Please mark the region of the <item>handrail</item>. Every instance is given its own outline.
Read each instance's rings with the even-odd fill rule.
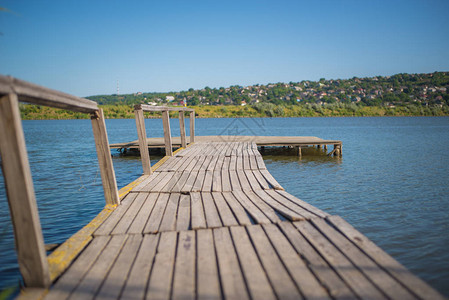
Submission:
[[[166,156],[173,156],[171,134],[169,116],[169,111],[178,111],[179,113],[181,147],[185,148],[187,145],[185,127],[185,119],[184,112],[190,112],[190,138],[189,142],[193,144],[195,132],[194,128],[195,120],[195,110],[187,107],[178,107],[152,106],[143,104],[135,105],[136,124],[138,135],[139,147],[142,163],[143,171],[145,175],[150,175],[152,174],[150,158],[148,149],[147,138],[144,120],[144,111],[149,111],[153,112],[158,111],[162,113],[165,147]]]
[[[17,94],[20,101],[26,102],[34,104],[47,106],[85,113],[93,113],[98,110],[98,106],[96,102],[84,98],[80,98],[72,95],[50,89],[34,84],[8,76],[0,75],[0,95],[11,94]]]
[[[19,109],[19,100],[35,104],[65,109],[90,114],[100,170],[106,203],[110,205],[116,205],[120,203],[115,174],[112,163],[103,112],[95,102],[53,90],[14,78],[0,75],[0,154],[2,158],[2,167],[13,226],[19,268],[26,287],[47,287],[51,284],[42,231],[37,208],[36,200]]]

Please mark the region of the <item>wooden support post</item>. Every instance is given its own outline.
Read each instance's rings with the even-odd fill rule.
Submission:
[[[327,144],[324,145],[324,150],[327,150],[328,146],[327,148]]]
[[[166,110],[162,112],[163,125],[164,135],[165,144],[166,156],[173,156],[172,145],[171,133],[170,128],[169,112],[170,111]]]
[[[186,148],[186,139],[185,124],[185,120],[184,111],[179,111],[179,117],[180,129],[181,147]]]
[[[321,149],[322,147],[322,145],[318,144],[317,147],[317,149]]]
[[[116,180],[115,172],[113,166],[109,145],[107,133],[105,123],[103,111],[104,110],[100,109],[91,115],[91,119],[97,154],[101,177],[104,191],[105,199],[107,205],[116,205],[120,204],[120,202]]]
[[[136,124],[139,142],[139,147],[144,175],[150,175],[152,174],[150,158],[147,141],[147,137],[146,133],[144,117],[143,110],[141,109],[136,109],[135,112]]]
[[[193,143],[195,139],[195,113],[196,112],[192,111],[190,113],[190,142],[188,143]]]
[[[302,151],[301,146],[297,146],[297,150],[299,158],[300,157],[302,157]]]
[[[35,287],[44,288],[49,286],[51,282],[49,272],[41,226],[38,213],[30,167],[29,165],[19,109],[18,99],[16,94],[9,94],[0,98],[0,154],[2,158],[2,169],[4,178],[11,218],[13,224],[18,263],[26,287]]]
[[[334,144],[334,150],[332,151],[334,156],[341,156],[341,145],[339,144]]]

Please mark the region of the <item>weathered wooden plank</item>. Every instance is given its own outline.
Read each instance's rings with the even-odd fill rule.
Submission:
[[[129,235],[123,248],[101,287],[100,291],[98,293],[94,298],[99,300],[103,299],[107,300],[112,299],[118,299],[125,284],[137,253],[142,241],[142,235]]]
[[[267,191],[259,190],[258,191],[254,191],[254,193],[258,195],[262,200],[276,211],[286,218],[293,221],[298,220],[305,220],[305,217],[304,217],[296,211],[294,211],[283,205],[276,201],[265,192]]]
[[[159,195],[158,193],[149,193],[145,201],[128,230],[129,235],[130,234],[139,234],[143,233],[144,228],[147,222]]]
[[[243,169],[246,170],[251,170],[250,159],[245,150],[245,155],[242,157],[243,161]]]
[[[231,210],[228,206],[222,194],[222,193],[217,192],[213,192],[212,195],[219,214],[224,226],[233,226],[238,225],[238,223],[233,214]]]
[[[342,218],[338,216],[331,216],[327,218],[336,228],[356,245],[378,264],[387,271],[411,291],[420,298],[425,299],[444,299],[444,297],[426,283],[414,275],[389,255],[371,241],[365,236],[359,232]]]
[[[204,169],[202,169],[202,165],[203,165],[206,158],[207,157],[201,156],[196,156],[196,158],[195,158],[197,162],[192,169],[192,171],[199,171]]]
[[[195,260],[196,255],[195,251],[196,245],[195,231],[181,231],[179,234],[178,244],[176,257],[174,278],[172,296],[173,299],[195,299],[196,258]]]
[[[241,190],[246,191],[252,190],[252,188],[243,170],[237,169],[237,175],[240,183],[241,189]]]
[[[281,221],[281,220],[274,209],[272,208],[265,202],[253,191],[246,191],[244,192],[243,192],[252,203],[259,208],[259,210],[263,212],[268,218],[271,222],[276,223]]]
[[[181,143],[181,147],[186,148],[187,145],[186,140],[185,122],[185,118],[184,111],[179,111],[179,115],[180,133]]]
[[[155,233],[159,231],[159,227],[163,216],[163,214],[167,205],[169,197],[169,194],[165,193],[161,193],[158,198],[146,225],[144,229],[144,233]]]
[[[199,171],[192,188],[191,191],[192,192],[200,192],[202,189],[206,173],[205,171]]]
[[[262,189],[267,190],[271,189],[271,187],[265,178],[264,178],[259,170],[254,170],[252,171],[245,171],[248,172],[252,172],[252,173],[262,188]]]
[[[317,250],[331,266],[351,288],[359,297],[364,298],[374,299],[386,298],[350,261],[334,246],[316,229],[308,222],[295,222],[294,224],[297,228]]]
[[[138,136],[140,154],[142,163],[143,171],[144,175],[151,175],[152,173],[150,159],[150,157],[148,149],[147,138],[144,119],[143,111],[141,110],[135,110],[135,117]]]
[[[319,217],[323,218],[328,216],[330,215],[326,213],[304,201],[303,201],[288,193],[284,191],[279,190],[275,192],[283,196],[289,200],[304,208],[306,210],[314,214]]]
[[[255,206],[253,202],[248,199],[248,198],[243,192],[239,191],[233,191],[232,193],[237,201],[240,203],[256,222],[260,224],[263,223],[270,223],[270,219],[256,206]]]
[[[198,175],[198,172],[188,171],[184,171],[188,173],[188,177],[183,187],[182,187],[180,192],[185,193],[192,191],[194,184]]]
[[[158,190],[156,191],[165,192],[169,192],[177,185],[185,184],[186,177],[184,177],[183,182],[180,182],[182,175],[182,173],[178,172],[172,172],[174,173],[170,180],[169,180],[165,186]]]
[[[222,299],[221,295],[218,271],[217,262],[212,231],[211,229],[202,229],[197,231],[197,294],[198,300],[213,299]]]
[[[190,228],[190,197],[189,195],[185,195],[181,194],[180,197],[177,216],[176,226],[176,230],[178,231],[189,230]]]
[[[237,201],[232,193],[225,192],[220,194],[225,198],[226,203],[228,204],[239,223],[241,225],[251,225],[252,223],[247,213],[241,204]]]
[[[172,146],[172,142],[169,117],[169,112],[167,111],[163,111],[162,114],[163,125],[164,135],[164,139],[166,155],[168,156],[172,156],[173,155]]]
[[[221,171],[221,170],[223,167],[225,157],[223,156],[218,156],[217,162],[215,167],[214,170],[215,171]]]
[[[173,232],[165,232],[161,233],[159,243],[155,257],[152,271],[150,276],[147,294],[147,299],[169,299],[172,284],[172,280],[175,262],[175,254],[177,242],[177,233],[172,231]]]
[[[97,155],[100,171],[106,204],[111,205],[116,205],[120,204],[120,199],[117,186],[115,173],[110,152],[108,138],[105,123],[103,111],[104,110],[100,109],[91,115],[91,120]]]
[[[120,251],[128,236],[126,235],[114,235],[110,240],[108,244],[91,268],[71,295],[70,299],[93,299],[101,285],[120,252]]]
[[[16,249],[19,266],[20,271],[27,287],[48,287],[50,284],[50,275],[44,245],[44,241],[42,233],[28,158],[22,126],[17,95],[13,94],[9,94],[0,98],[0,154],[2,158],[2,168],[10,211],[14,232]],[[2,75],[0,79],[6,79]]]
[[[165,172],[167,173],[156,185],[155,184],[153,188],[145,189],[145,191],[156,192],[160,192],[168,183],[176,174],[176,172]]]
[[[243,162],[243,156],[239,155],[237,155],[236,158],[236,169],[237,171],[242,170],[244,169]],[[240,154],[239,152],[238,154]]]
[[[269,279],[278,298],[283,299],[303,299],[297,288],[272,246],[269,240],[260,225],[247,226],[247,229],[255,248]]]
[[[137,196],[131,204],[125,214],[120,219],[118,223],[112,231],[111,234],[122,234],[126,233],[128,229],[144,203],[146,198],[147,198],[148,194],[144,193],[138,193]]]
[[[206,220],[203,207],[203,203],[201,198],[201,194],[196,192],[192,192],[191,194],[190,192],[191,200],[191,223],[192,229],[206,228]]]
[[[217,171],[219,170],[213,172],[212,187],[212,191],[217,192],[221,192],[222,190],[222,182],[221,171]]]
[[[148,184],[138,189],[133,189],[136,191],[149,191],[153,190],[156,185],[160,182],[167,176],[172,176],[171,172],[156,172],[151,176],[155,176]]]
[[[304,219],[308,219],[316,217],[317,215],[309,211],[295,203],[289,200],[275,191],[273,190],[267,190],[262,193],[265,193],[271,196],[274,200],[293,211],[299,215]],[[316,207],[315,210],[317,210]]]
[[[237,157],[235,155],[231,155],[229,165],[229,170],[234,171],[236,170]]]
[[[200,170],[208,170],[210,164],[213,158],[212,156],[206,156],[203,163],[200,168]]]
[[[242,171],[244,172],[246,176],[251,187],[251,190],[260,190],[262,188],[261,186],[255,177],[251,170],[246,170]]]
[[[308,266],[321,282],[327,289],[332,297],[338,299],[353,299],[357,297],[349,288],[308,242],[297,230],[290,222],[282,222],[278,224],[281,229],[297,252],[308,262]]]
[[[205,173],[203,186],[202,187],[202,191],[209,192],[213,191],[212,190],[212,184],[213,176],[214,178],[213,172],[206,171]]]
[[[217,228],[213,230],[215,245],[215,249],[217,254],[220,276],[224,298],[229,299],[249,299],[248,293],[238,260],[229,231],[228,227],[224,227],[220,228]]]
[[[172,231],[176,229],[176,225],[177,213],[180,195],[179,193],[170,193],[170,196],[167,204],[165,210],[159,229],[159,231]]]
[[[263,157],[259,154],[260,155],[256,155],[257,166],[259,170],[266,170],[266,165],[264,164]]]
[[[149,184],[149,183],[158,175],[154,173],[151,175],[141,176],[144,178],[138,185],[133,188],[130,192],[137,192],[141,191],[143,187]]]
[[[252,299],[277,299],[265,272],[261,264],[245,229],[245,227],[238,226],[230,228],[235,247],[249,291]]]
[[[186,185],[187,181],[191,174],[188,172],[182,172],[180,177],[179,178],[179,179],[172,188],[171,191],[171,192],[175,193],[179,193],[184,189],[182,188]],[[191,186],[193,183],[192,181]]]
[[[264,224],[263,227],[267,235],[277,252],[280,258],[283,262],[290,275],[298,287],[305,299],[323,299],[331,297],[321,285],[317,279],[308,268],[306,262],[296,252],[292,246],[276,225],[272,224]]]
[[[256,160],[256,156],[255,155],[251,155],[249,156],[250,162],[250,169],[253,170],[258,170],[258,165]]]
[[[102,251],[109,241],[111,236],[100,236],[93,239],[89,245],[80,255],[56,283],[49,292],[45,299],[51,300],[55,300],[68,299],[73,290],[78,286],[84,276],[95,262],[97,258],[102,252]]]
[[[118,206],[114,211],[102,224],[94,233],[94,236],[105,235],[106,235],[110,234],[122,217],[126,212],[137,196],[139,194],[135,193],[130,193],[123,199],[121,205]]]
[[[261,169],[260,172],[269,184],[276,190],[284,190],[284,189],[266,169]]]
[[[222,190],[223,192],[227,192],[232,191],[232,188],[230,178],[230,171],[226,169],[224,169],[221,171],[222,183]]]
[[[209,156],[210,160],[210,162],[206,168],[207,171],[214,171],[216,163],[217,163],[218,157],[216,156]]]
[[[231,190],[242,190],[238,176],[236,171],[234,170],[229,170],[230,180],[231,186]]]
[[[149,235],[144,235],[141,246],[135,260],[124,289],[121,296],[121,299],[144,299],[145,293],[153,264],[153,259],[156,252],[156,248],[158,244],[160,234],[153,234]]]
[[[342,252],[342,253],[367,277],[383,292],[385,296],[394,299],[417,299],[403,287],[392,277],[382,269],[344,236],[328,224],[327,224],[325,220],[320,218],[315,218],[310,221]]]
[[[213,228],[222,226],[222,221],[221,223],[220,217],[218,213],[217,208],[212,197],[212,194],[207,192],[202,192],[201,195],[203,202],[204,210],[208,229],[209,228]]]

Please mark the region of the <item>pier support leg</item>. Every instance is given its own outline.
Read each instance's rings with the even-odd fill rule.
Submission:
[[[173,156],[172,145],[171,133],[170,128],[169,111],[166,110],[162,112],[163,125],[164,135],[165,144],[166,156]]]
[[[297,149],[298,157],[302,157],[302,150],[300,146],[297,146]]]
[[[25,144],[25,140],[22,126],[17,94],[9,94],[0,98],[0,154],[2,158],[2,168],[14,232],[16,249],[19,268],[23,278],[26,287],[33,287],[44,288],[50,285],[50,279],[49,270],[35,196],[32,178]]]
[[[179,115],[180,133],[181,143],[181,147],[186,148],[186,139],[185,124],[185,120],[184,111],[179,111]]]
[[[324,146],[324,150],[327,150],[328,148],[326,143]]]
[[[189,143],[194,143],[195,139],[195,113],[196,112],[192,111],[190,113],[190,136]]]
[[[143,170],[144,175],[150,175],[152,174],[150,158],[148,146],[147,142],[147,138],[144,120],[143,110],[141,109],[136,109],[135,112],[136,125],[137,129],[139,143],[139,147],[142,164]]]
[[[332,151],[334,156],[338,156],[341,157],[342,155],[342,150],[341,152],[342,145],[340,144],[335,144],[334,146],[334,150]]]
[[[105,198],[106,204],[112,205],[116,205],[120,204],[120,202],[116,180],[115,172],[113,166],[109,145],[105,123],[103,111],[104,110],[100,109],[91,115],[91,120],[97,153],[98,160]]]
[[[317,145],[317,149],[321,149],[322,147],[322,145]]]

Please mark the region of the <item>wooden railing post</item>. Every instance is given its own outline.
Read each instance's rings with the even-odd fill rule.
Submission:
[[[193,143],[195,139],[195,111],[191,111],[190,114],[190,142],[188,143]]]
[[[172,143],[170,127],[169,112],[168,110],[164,110],[162,113],[163,124],[164,136],[165,144],[166,156],[173,156],[172,147]]]
[[[9,94],[0,98],[0,154],[2,158],[2,167],[7,195],[14,231],[16,248],[19,268],[23,278],[24,282],[27,287],[47,287],[51,284],[42,231],[40,223],[29,163],[25,143],[18,103],[18,99],[16,94]]]
[[[182,111],[179,111],[179,117],[180,129],[181,147],[186,148],[186,139],[185,124],[185,120],[184,111],[180,110]]]
[[[113,166],[109,146],[109,145],[103,112],[103,110],[99,108],[96,112],[91,114],[91,118],[93,131],[97,153],[98,161],[100,169],[106,204],[111,205],[116,205],[120,204],[120,202],[116,180],[115,172]]]
[[[146,175],[151,175],[152,173],[150,159],[149,151],[148,150],[147,137],[146,133],[144,116],[142,108],[137,108],[136,106],[135,112],[136,124],[139,142],[139,146],[142,164],[143,169],[143,173]]]

